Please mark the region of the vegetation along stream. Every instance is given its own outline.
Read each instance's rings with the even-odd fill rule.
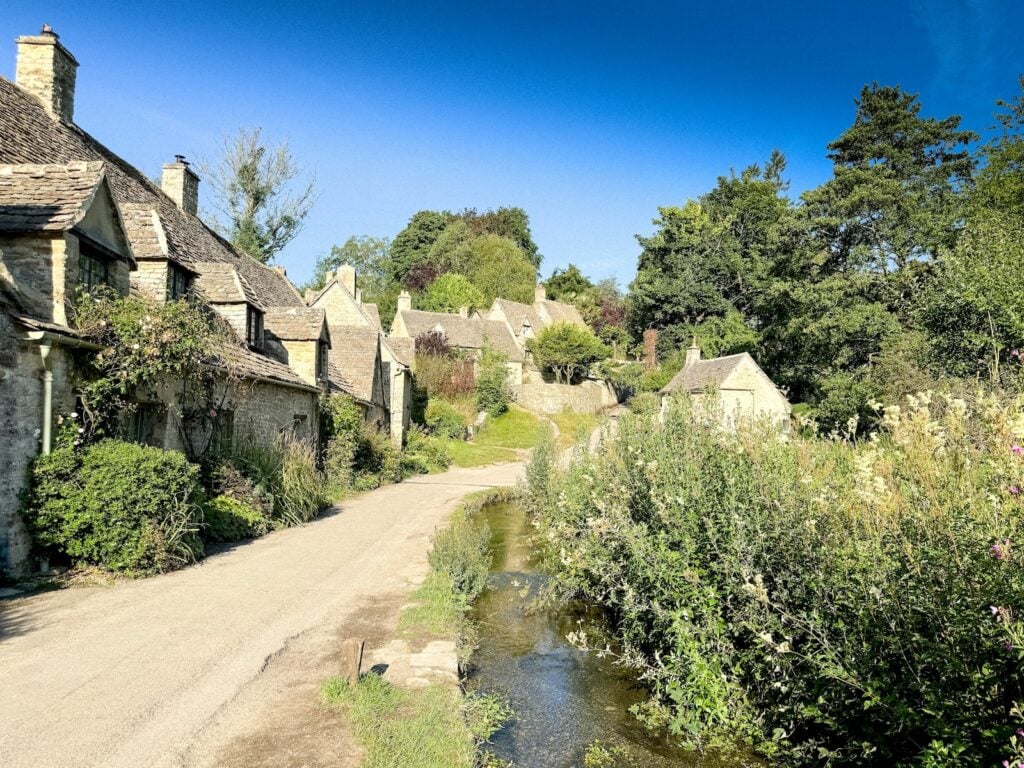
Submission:
[[[626,765],[638,768],[661,768],[665,766],[703,766],[707,768],[737,764],[700,756],[672,745],[667,739],[650,734],[629,712],[630,706],[644,700],[646,693],[636,682],[635,673],[593,653],[577,649],[565,637],[582,627],[590,634],[601,631],[603,618],[596,608],[582,604],[552,606],[535,600],[548,578],[540,570],[537,553],[531,546],[531,528],[525,511],[513,504],[490,504],[479,513],[490,527],[493,564],[487,587],[474,606],[474,619],[479,623],[479,647],[472,658],[468,687],[508,697],[516,717],[492,739],[492,753],[518,767],[575,768],[583,765],[589,747],[592,761],[586,765]],[[618,754],[621,761],[603,763],[595,760],[595,741],[610,753]]]

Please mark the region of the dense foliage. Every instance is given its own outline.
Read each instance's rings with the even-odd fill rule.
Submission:
[[[577,382],[589,372],[590,366],[598,361],[608,357],[610,351],[590,330],[571,323],[556,323],[542,329],[539,334],[528,342],[528,348],[535,363],[541,371],[553,375],[558,383],[572,384]]]
[[[439,277],[428,286],[420,302],[420,308],[429,311],[448,313],[458,313],[464,309],[477,309],[485,307],[486,303],[483,292],[464,276],[456,273],[447,273]]]
[[[199,534],[203,518],[200,504],[202,496],[198,469],[180,453],[113,440],[104,440],[80,449],[65,445],[36,459],[33,465],[30,488],[25,497],[22,513],[36,545],[43,554],[69,557],[73,563],[92,565],[134,576],[170,570],[196,560],[204,553]]]
[[[232,496],[226,495],[219,495],[207,501],[203,506],[203,536],[207,541],[218,542],[230,542],[245,539],[256,538],[265,534],[271,530],[271,522],[260,509]]]
[[[512,399],[512,394],[509,382],[508,357],[497,350],[488,347],[483,350],[478,362],[474,387],[477,409],[493,417],[499,416],[507,410]]]
[[[924,393],[909,399],[909,406],[878,408],[882,431],[872,440],[785,436],[755,429],[726,435],[691,415],[685,399],[674,402],[662,426],[653,415],[622,418],[618,436],[560,472],[542,451],[528,473],[537,521],[557,580],[567,594],[585,596],[610,608],[627,662],[636,666],[656,697],[639,715],[697,746],[745,739],[781,765],[989,766],[1015,755],[1010,736],[1021,724],[1010,708],[1024,697],[1024,562],[1018,549],[1024,538],[1024,410],[1021,403],[984,395],[968,399]]]
[[[985,376],[998,381],[1013,351],[1024,343],[1017,313],[1021,251],[1020,211],[1024,210],[1024,101],[1000,102],[1000,135],[971,154],[977,135],[960,127],[959,117],[926,117],[916,96],[877,83],[861,90],[852,125],[827,146],[834,173],[828,181],[794,200],[788,195],[784,158],[776,152],[766,164],[721,177],[712,190],[682,206],[661,208],[654,235],[638,238],[643,249],[627,299],[629,324],[635,340],[648,328],[658,329],[661,355],[669,355],[696,337],[707,354],[751,351],[773,379],[788,389],[791,401],[809,403],[834,426],[865,415],[871,397],[895,399],[947,376]]]

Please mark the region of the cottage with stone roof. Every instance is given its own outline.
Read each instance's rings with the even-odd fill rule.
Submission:
[[[337,273],[327,273],[324,287],[319,291],[312,291],[305,297],[309,306],[325,313],[331,333],[335,340],[330,353],[330,363],[344,383],[337,384],[337,389],[350,395],[364,406],[367,421],[387,426],[394,443],[400,446],[411,419],[413,361],[407,340],[386,338],[382,332],[378,306],[363,301],[357,282],[357,272],[351,264],[339,266]]]
[[[404,291],[398,298],[398,306],[389,339],[415,339],[429,333],[440,333],[445,337],[449,345],[477,359],[485,348],[492,348],[507,357],[510,385],[517,389],[523,382],[523,366],[525,354],[506,322],[472,317],[467,314],[450,314],[411,309],[411,297]]]
[[[29,543],[18,518],[18,497],[34,455],[49,450],[54,416],[74,410],[75,400],[69,369],[75,351],[92,346],[76,332],[71,311],[77,290],[104,284],[123,296],[131,291],[161,302],[195,298],[218,313],[237,331],[238,343],[210,351],[209,364],[222,375],[215,421],[199,435],[182,428],[180,387],[169,381],[158,393],[147,393],[132,426],[134,438],[166,448],[194,451],[196,442],[232,442],[243,437],[266,441],[286,432],[308,440],[318,437],[318,399],[329,387],[351,386],[340,375],[332,377],[329,355],[333,345],[325,310],[308,307],[282,270],[258,263],[212,231],[197,216],[199,178],[181,156],[165,166],[159,187],[73,122],[77,62],[47,26],[39,35],[18,38],[16,83],[0,78],[0,569],[15,572],[25,568]]]
[[[671,397],[682,394],[690,397],[696,408],[712,414],[727,428],[735,428],[738,423],[767,421],[783,429],[788,429],[791,417],[790,402],[748,353],[744,353],[702,360],[700,348],[694,343],[687,351],[685,365],[661,391],[663,408]]]
[[[544,328],[557,323],[567,323],[587,327],[577,307],[571,304],[546,299],[546,288],[542,285],[537,285],[535,293],[535,300],[532,305],[496,297],[491,307],[484,316],[487,320],[504,322],[512,333],[521,348],[525,349],[528,339],[533,338]]]

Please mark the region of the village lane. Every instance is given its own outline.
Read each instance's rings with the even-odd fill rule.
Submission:
[[[299,733],[289,719],[316,719],[316,690],[342,638],[352,633],[372,640],[377,622],[393,623],[397,596],[406,596],[426,571],[429,538],[465,494],[488,487],[514,485],[522,473],[522,464],[506,464],[418,477],[349,500],[309,525],[277,532],[210,557],[195,566],[161,576],[104,587],[77,588],[0,602],[0,765],[11,768],[225,765],[241,741],[249,745],[285,726],[296,745],[269,745],[259,752],[293,756],[256,761],[251,754],[238,764],[296,765],[341,764],[352,750],[320,723],[307,723],[314,735]],[[373,607],[386,598],[392,607],[377,616]],[[315,751],[318,757],[301,756],[303,749]]]

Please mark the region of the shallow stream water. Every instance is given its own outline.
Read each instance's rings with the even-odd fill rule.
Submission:
[[[638,768],[661,768],[669,766],[701,766],[705,768],[740,765],[742,761],[703,757],[673,745],[669,740],[649,734],[628,711],[630,706],[646,699],[646,693],[636,682],[634,673],[592,653],[579,650],[566,640],[566,635],[578,629],[601,629],[601,612],[585,605],[539,606],[535,599],[549,577],[540,572],[536,554],[530,543],[531,527],[524,511],[511,504],[492,504],[480,512],[490,527],[494,560],[488,586],[474,607],[474,618],[480,625],[479,648],[472,658],[467,687],[506,696],[515,712],[514,720],[492,738],[492,753],[520,768],[577,768],[582,765],[587,747],[596,740],[625,749],[629,759],[623,763]]]

